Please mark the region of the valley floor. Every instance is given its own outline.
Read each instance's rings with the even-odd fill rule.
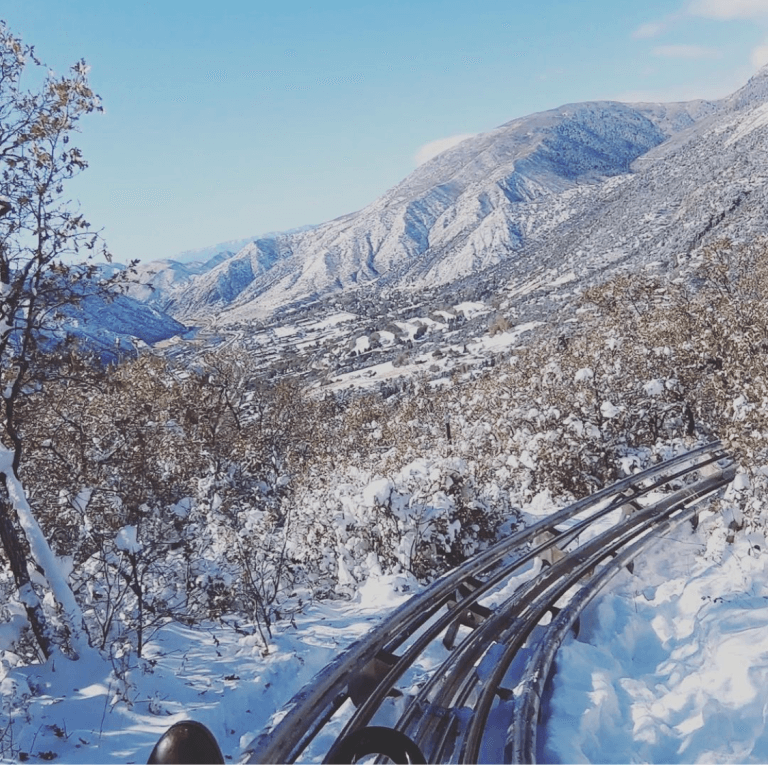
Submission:
[[[539,738],[539,761],[629,763],[768,762],[768,560],[763,539],[741,535],[730,545],[720,516],[704,514],[697,532],[687,525],[637,561],[633,575],[625,571],[582,617],[579,636],[570,638],[560,651]],[[172,722],[192,717],[211,728],[229,762],[236,762],[241,752],[293,694],[340,651],[411,594],[414,583],[398,576],[370,580],[352,601],[318,602],[297,618],[295,626],[279,625],[269,655],[263,656],[255,640],[219,624],[193,628],[170,623],[154,636],[143,660],[72,662],[59,658],[40,666],[0,670],[2,702],[0,763],[144,763],[157,739]]]

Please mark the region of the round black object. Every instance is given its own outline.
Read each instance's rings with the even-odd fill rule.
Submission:
[[[335,744],[325,759],[325,763],[351,764],[368,755],[375,754],[386,756],[393,762],[397,764],[427,764],[426,759],[417,745],[402,732],[387,727],[377,726],[371,726],[356,730]]]
[[[148,764],[224,764],[225,762],[218,744],[210,730],[201,723],[193,721],[184,721],[172,725],[158,741],[149,757]]]

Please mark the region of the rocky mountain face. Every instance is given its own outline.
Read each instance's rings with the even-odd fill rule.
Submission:
[[[211,268],[160,290],[162,307],[183,321],[199,320],[215,311],[221,323],[267,317],[283,306],[312,300],[336,291],[374,284],[382,290],[433,287],[470,279],[491,269],[518,285],[537,271],[571,273],[577,280],[609,267],[652,259],[674,263],[708,241],[725,235],[737,238],[766,232],[764,181],[768,167],[768,67],[735,94],[720,101],[665,104],[624,104],[604,101],[573,104],[512,121],[492,131],[473,137],[429,161],[368,207],[308,231],[257,239]]]

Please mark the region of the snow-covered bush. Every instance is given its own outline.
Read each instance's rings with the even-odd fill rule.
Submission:
[[[708,248],[690,266],[689,278],[668,279],[646,274],[623,275],[586,291],[579,319],[555,346],[546,338],[518,351],[501,384],[512,403],[506,419],[496,416],[496,433],[506,432],[506,447],[515,459],[529,466],[531,488],[575,495],[589,493],[623,475],[626,456],[647,456],[656,444],[682,439],[693,440],[719,437],[735,451],[750,476],[750,489],[738,495],[748,525],[767,489],[763,467],[768,463],[768,246],[763,240],[737,246],[724,240]],[[485,385],[484,401],[493,401],[488,388],[497,385],[501,376],[494,374]]]
[[[314,573],[316,586],[336,587],[348,593],[372,574],[407,572],[425,582],[455,566],[496,539],[500,527],[505,521],[516,518],[508,493],[495,483],[480,483],[474,466],[461,458],[418,458],[386,475],[350,469],[342,476],[337,473],[334,489],[330,494],[325,487],[304,494],[296,509],[294,555],[303,560],[308,571]]]
[[[108,370],[87,364],[76,355],[61,361],[62,382],[26,402],[25,437],[29,444],[29,458],[22,468],[29,480],[44,529],[60,558],[66,559],[94,644],[103,647],[130,634],[139,654],[149,632],[168,618],[191,620],[219,616],[232,608],[243,610],[268,632],[278,594],[290,586],[291,571],[284,556],[285,498],[290,492],[291,471],[300,472],[312,451],[306,440],[313,428],[292,385],[260,385],[246,361],[239,355],[218,354],[205,357],[195,371],[179,373],[158,357],[148,355]]]

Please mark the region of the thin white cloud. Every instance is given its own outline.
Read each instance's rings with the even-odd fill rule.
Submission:
[[[645,39],[658,37],[666,32],[677,22],[682,18],[683,14],[679,12],[665,15],[662,19],[649,22],[643,24],[632,32],[632,37],[636,39]]]
[[[679,12],[668,15],[661,19],[644,23],[632,32],[632,37],[636,39],[646,39],[659,37],[665,33],[678,22],[686,18],[697,17],[723,21],[739,19],[745,20],[768,19],[768,0],[687,0]]]
[[[644,39],[658,37],[666,31],[668,24],[662,21],[652,22],[643,24],[632,32],[632,37],[638,39]]]
[[[415,154],[414,159],[417,165],[421,165],[430,159],[458,144],[468,138],[472,137],[477,134],[460,134],[435,140],[421,146]]]
[[[752,19],[768,17],[768,0],[689,0],[686,11],[690,15],[721,20],[744,19]]]
[[[751,52],[750,57],[750,61],[754,69],[759,69],[768,64],[768,40],[765,43],[754,48]]]
[[[716,58],[720,56],[720,52],[716,49],[702,46],[682,44],[674,44],[654,47],[651,53],[656,56],[671,58],[694,59]]]

